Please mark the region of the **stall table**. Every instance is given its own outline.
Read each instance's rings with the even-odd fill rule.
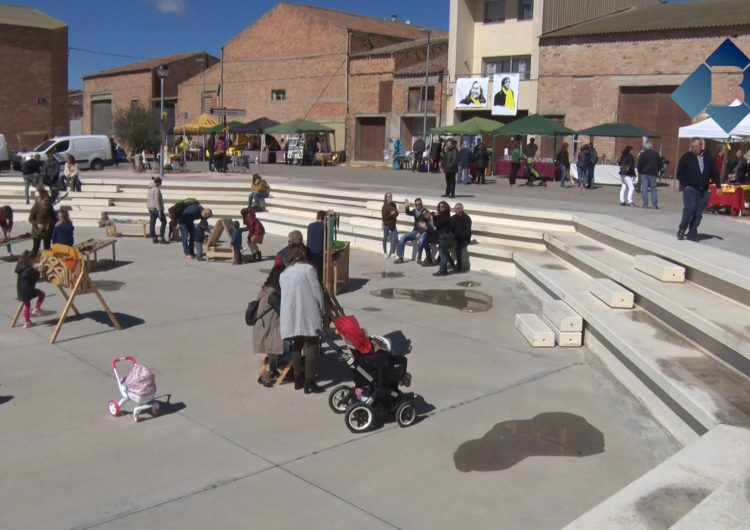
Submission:
[[[536,162],[535,166],[537,170],[546,180],[555,180],[555,164],[552,162]],[[508,160],[495,160],[494,173],[499,177],[509,177],[511,170],[511,162]],[[517,178],[526,178],[525,167],[523,163],[520,163],[520,169],[518,172]]]
[[[715,186],[711,186],[709,201],[706,208],[714,213],[716,213],[720,207],[726,207],[730,209],[733,216],[742,216],[746,206],[746,192],[750,191],[750,185],[734,186],[723,185],[721,197],[718,195]]]

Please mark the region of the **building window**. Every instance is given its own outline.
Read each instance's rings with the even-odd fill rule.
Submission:
[[[408,105],[407,112],[419,112],[421,113],[425,111],[425,86],[420,87],[410,87],[408,93]],[[435,90],[435,86],[427,86],[427,112],[434,112]]]
[[[516,56],[492,58],[487,58],[483,59],[483,71],[485,76],[490,76],[496,73],[518,73],[521,80],[525,80],[530,78],[530,71],[531,55],[524,56]]]
[[[212,107],[214,107],[214,99],[217,95],[217,91],[208,91],[202,92],[201,103],[201,113],[210,113]]]
[[[485,2],[484,19],[484,23],[491,23],[504,22],[505,18],[506,4],[505,0],[488,0]]]
[[[130,104],[131,108],[136,106],[139,105],[139,98],[131,98]]]
[[[271,91],[271,100],[274,101],[285,101],[286,99],[286,93],[285,89],[275,89]]]
[[[519,0],[518,20],[533,20],[533,8],[534,0]]]

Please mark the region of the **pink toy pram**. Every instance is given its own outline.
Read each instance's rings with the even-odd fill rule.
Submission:
[[[111,365],[122,397],[119,401],[109,400],[108,409],[111,415],[116,417],[120,415],[120,408],[128,399],[136,404],[132,412],[134,421],[138,423],[141,419],[140,413],[147,410],[155,417],[160,414],[159,403],[155,400],[156,390],[155,375],[143,365],[138,363],[131,355],[114,359]],[[117,371],[117,364],[121,361],[128,361],[134,364],[127,376],[121,378]]]

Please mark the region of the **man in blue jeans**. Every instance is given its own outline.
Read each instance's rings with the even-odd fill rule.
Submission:
[[[203,208],[199,203],[193,203],[185,207],[179,218],[179,222],[180,232],[183,250],[185,257],[189,259],[196,259],[195,248],[195,221],[202,218],[208,220],[212,215],[211,209]]]
[[[698,242],[698,234],[697,230],[710,197],[709,185],[712,181],[717,187],[716,194],[721,195],[721,183],[712,157],[704,148],[703,140],[699,138],[692,138],[690,144],[690,151],[681,157],[676,170],[676,176],[683,191],[683,212],[681,221],[678,228],[677,239],[681,240],[686,239]]]
[[[399,264],[404,263],[404,256],[406,243],[419,238],[418,244],[417,263],[419,266],[421,263],[421,255],[427,240],[426,235],[426,226],[423,220],[423,216],[425,212],[421,198],[415,198],[414,209],[411,209],[411,204],[407,198],[404,202],[406,215],[414,217],[413,229],[409,232],[401,236],[397,249],[397,258],[395,262]]]

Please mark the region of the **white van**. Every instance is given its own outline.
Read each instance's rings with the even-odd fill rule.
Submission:
[[[0,170],[7,170],[11,168],[11,164],[9,156],[7,143],[5,138],[3,134],[0,134]]]
[[[106,166],[113,164],[113,155],[109,137],[103,135],[83,135],[79,136],[66,136],[56,137],[45,141],[30,151],[17,154],[14,158],[14,166],[19,168],[28,160],[36,154],[40,155],[42,160],[46,159],[47,153],[52,152],[62,162],[70,153],[74,156],[80,169],[102,170]]]

